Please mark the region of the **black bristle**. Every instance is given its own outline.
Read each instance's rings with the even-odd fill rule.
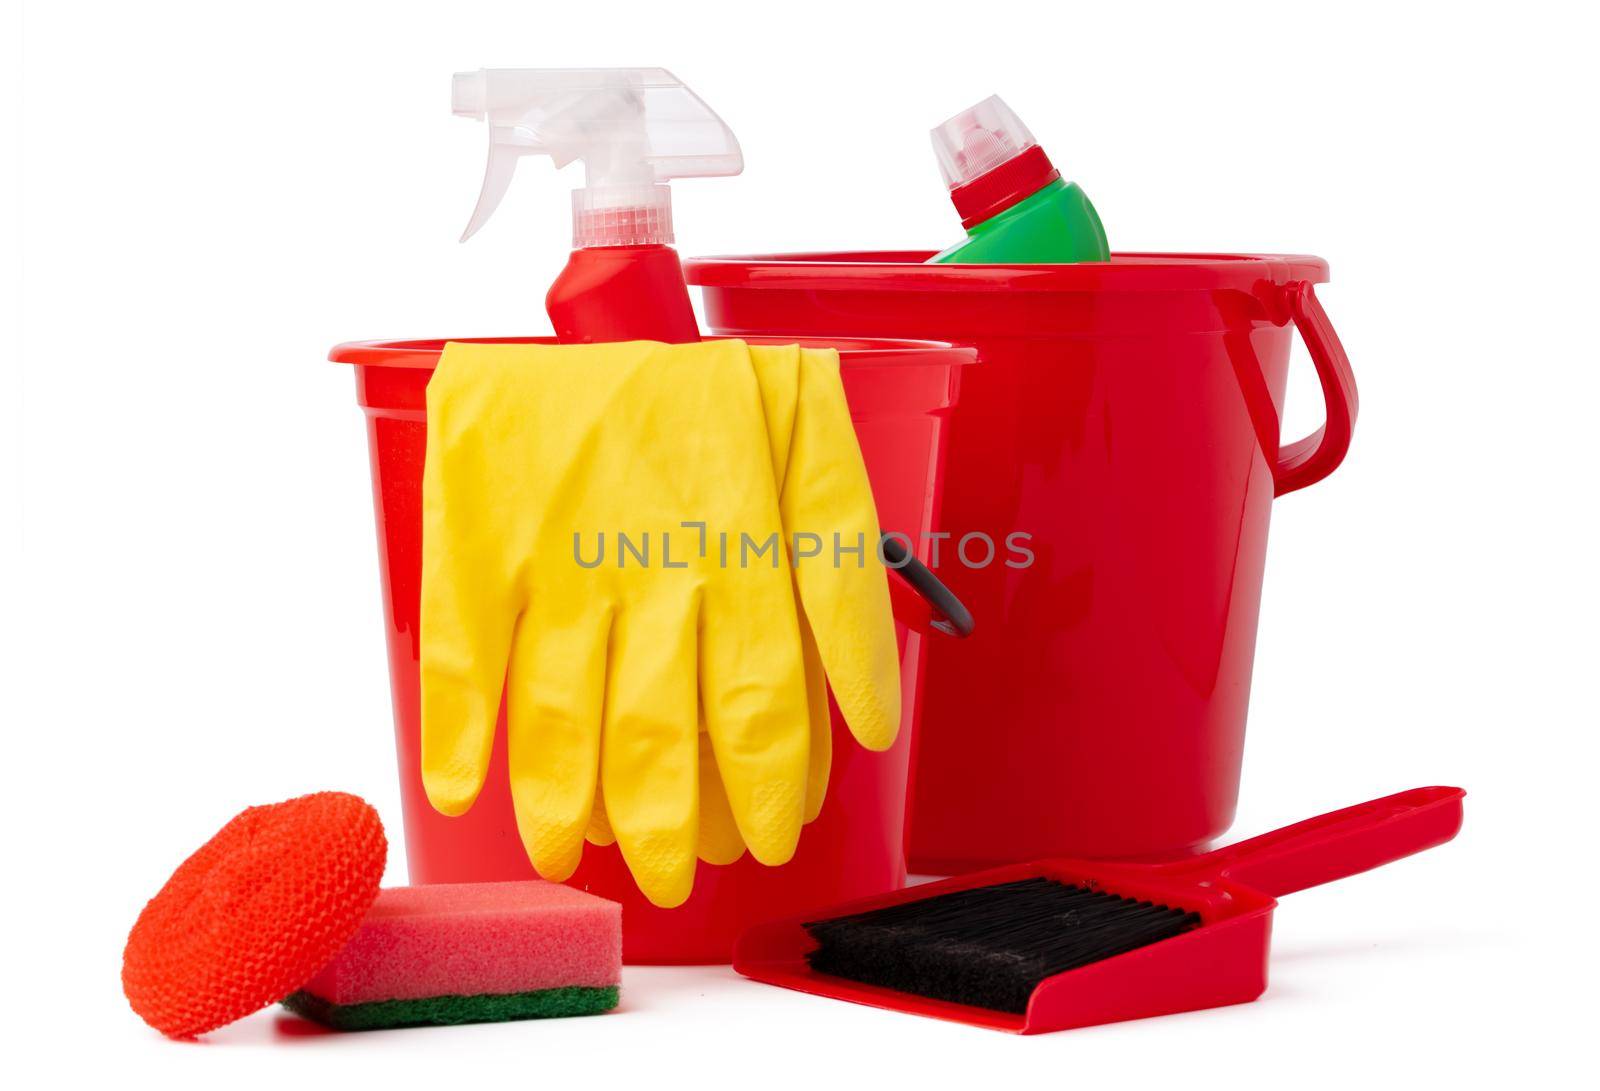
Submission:
[[[1193,912],[1040,877],[957,891],[803,925],[819,945],[806,958],[816,972],[937,999],[1021,1015],[1033,991],[1042,979],[1169,938],[1198,926],[1201,917]]]

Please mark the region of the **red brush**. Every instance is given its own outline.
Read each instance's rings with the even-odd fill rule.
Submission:
[[[973,873],[755,927],[740,937],[733,968],[756,980],[838,999],[1023,1033],[1058,1030],[1252,1001],[1264,992],[1272,911],[1277,897],[1361,872],[1451,840],[1461,826],[1463,790],[1451,786],[1416,789],[1320,816],[1186,861],[1144,866],[1058,858]]]

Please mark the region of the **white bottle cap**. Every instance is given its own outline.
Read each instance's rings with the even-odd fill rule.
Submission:
[[[947,120],[930,132],[935,152],[946,185],[953,189],[968,183],[1037,144],[1032,134],[1012,110],[996,94]]]

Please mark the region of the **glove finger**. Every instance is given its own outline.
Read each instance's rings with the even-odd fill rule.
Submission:
[[[780,568],[769,567],[766,560],[752,560],[748,568],[729,569],[730,578],[707,586],[700,629],[700,692],[704,719],[728,801],[743,840],[754,857],[765,865],[779,865],[793,857],[805,809],[810,726],[805,680],[791,576],[782,569],[782,552],[774,541]]]
[[[802,612],[799,620],[805,676],[809,731],[808,764],[803,822],[808,824],[818,817],[826,795],[831,769],[832,737],[832,723],[825,672],[809,622]]]
[[[752,365],[757,376],[773,459],[774,479],[781,491],[788,471],[799,393],[801,352],[798,345],[750,347]],[[825,670],[803,609],[799,615],[810,731],[810,744],[803,823],[816,819],[825,797],[830,771],[832,743],[832,729]],[[797,583],[794,592],[798,602],[799,590]]]
[[[602,709],[611,618],[610,609],[578,606],[564,617],[538,596],[519,622],[511,653],[511,666],[507,687],[508,759],[513,804],[523,845],[538,874],[549,881],[569,879],[581,859],[585,832],[589,824],[598,774]]]
[[[744,855],[746,847],[740,834],[716,762],[714,750],[709,735],[702,731],[699,736],[699,830],[697,852],[698,858],[712,865],[732,864]]]
[[[605,809],[603,789],[597,779],[594,798],[585,838],[591,844],[602,847],[614,844],[616,840],[615,834],[612,829]]]
[[[780,346],[749,346],[750,359],[757,381],[773,463],[773,478],[780,490],[786,477],[799,390],[800,348],[796,345]]]
[[[470,399],[460,405],[451,399],[452,388],[442,365],[445,381],[435,378],[428,387],[429,427],[423,479],[423,524],[419,627],[419,666],[421,701],[420,760],[424,788],[432,805],[445,815],[456,816],[468,811],[482,787],[494,738],[517,605],[507,567],[488,553],[496,540],[480,523],[481,504],[473,491]]]
[[[658,907],[673,908],[687,899],[692,889],[698,832],[695,615],[692,598],[658,594],[650,600],[624,605],[613,622],[601,751],[601,776],[608,817],[623,856],[641,891]]]
[[[820,539],[809,544],[818,554],[807,558],[799,548],[794,573],[802,607],[810,625],[835,699],[853,735],[866,749],[887,750],[898,733],[901,711],[899,657],[886,571],[876,551],[879,534],[876,508],[840,380],[836,351],[801,349],[799,396],[788,465],[780,499],[784,525],[794,533],[809,531]]]

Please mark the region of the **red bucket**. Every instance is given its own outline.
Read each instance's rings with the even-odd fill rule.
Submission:
[[[689,281],[703,288],[707,317],[717,333],[744,335],[774,330],[933,338],[976,345],[984,363],[970,375],[951,420],[942,523],[953,535],[936,567],[979,621],[975,636],[956,647],[932,646],[913,778],[912,869],[945,873],[1040,857],[1140,857],[1185,852],[1226,831],[1236,804],[1271,499],[1326,477],[1345,455],[1356,412],[1356,390],[1343,351],[1311,288],[1328,278],[1322,259],[1290,256],[1123,254],[1106,263],[1071,265],[924,265],[925,253],[894,252],[704,259],[687,262]],[[1305,441],[1279,444],[1292,323],[1309,349],[1326,399],[1326,424]],[[968,568],[951,554],[963,533],[1001,540],[1016,531],[1030,535],[1031,565]]]
[[[764,867],[748,856],[725,868],[699,863],[693,894],[683,906],[667,911],[651,905],[638,891],[616,847],[589,846],[570,884],[623,903],[624,958],[631,963],[727,963],[738,934],[755,922],[898,888],[905,880],[905,823],[908,765],[918,714],[929,610],[897,581],[893,581],[901,658],[903,717],[899,740],[884,754],[869,753],[856,744],[834,709],[834,754],[827,799],[818,818],[804,829],[794,859],[779,868]],[[535,877],[518,836],[507,780],[503,708],[485,788],[467,815],[449,819],[430,808],[420,779],[418,633],[422,540],[421,487],[426,441],[425,389],[445,340],[350,343],[334,348],[329,359],[355,365],[358,400],[367,418],[409,874],[413,883],[519,880]],[[938,518],[945,419],[974,350],[930,343],[778,337],[752,340],[839,348],[844,384],[884,530],[920,541]],[[478,340],[550,343],[541,337]]]

